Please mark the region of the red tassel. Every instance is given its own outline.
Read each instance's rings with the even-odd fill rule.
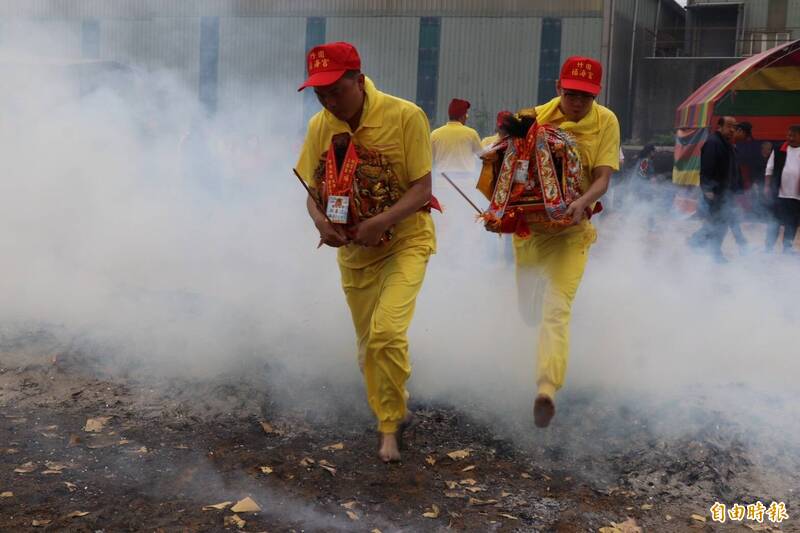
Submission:
[[[443,213],[443,210],[440,203],[436,197],[432,195],[430,200],[428,204],[431,209],[435,209],[441,213]]]

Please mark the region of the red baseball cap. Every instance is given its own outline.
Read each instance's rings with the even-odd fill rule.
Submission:
[[[345,42],[334,42],[325,44],[312,48],[307,55],[307,69],[308,77],[297,91],[301,91],[307,87],[318,87],[330,85],[336,82],[349,70],[361,70],[361,61],[355,46]]]
[[[562,88],[575,90],[585,92],[596,96],[601,92],[602,70],[602,66],[599,61],[587,57],[577,56],[573,56],[566,59],[562,67],[560,77],[560,83]]]

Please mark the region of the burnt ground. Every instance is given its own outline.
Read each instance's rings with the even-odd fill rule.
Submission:
[[[770,521],[712,524],[707,508],[715,501],[769,501],[797,493],[796,457],[774,452],[775,469],[768,474],[753,464],[750,444],[736,431],[705,423],[673,440],[661,438],[631,412],[619,411],[613,415],[627,421],[626,430],[599,436],[595,452],[576,456],[552,441],[529,446],[496,434],[490,425],[449,405],[413,405],[420,424],[400,465],[385,466],[375,459],[377,439],[366,412],[342,421],[317,417],[314,409],[296,411],[279,406],[256,375],[271,371],[265,364],[212,379],[145,379],[124,371],[104,373],[95,360],[76,351],[57,349],[25,349],[18,343],[5,343],[0,359],[0,493],[13,493],[0,498],[0,530],[7,531],[374,531],[596,531],[626,522],[610,532],[659,531],[668,532],[769,530]],[[231,509],[203,510],[204,506],[243,499],[249,495],[262,510],[235,514],[245,523],[233,524]],[[602,417],[601,406],[575,395],[563,417]],[[787,501],[790,518],[774,530],[797,531],[791,499]],[[86,431],[88,419],[107,417],[96,432]],[[519,422],[522,431],[535,431],[529,419]],[[469,452],[463,459],[446,455],[457,450]]]

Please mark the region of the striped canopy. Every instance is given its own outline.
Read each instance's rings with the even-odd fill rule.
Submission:
[[[788,125],[800,123],[800,39],[743,60],[716,75],[693,93],[677,108],[675,128],[703,128],[712,125],[718,116],[734,116],[737,121],[750,121],[753,125],[753,134],[756,139],[771,140],[784,140]]]

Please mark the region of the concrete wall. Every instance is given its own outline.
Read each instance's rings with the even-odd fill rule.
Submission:
[[[689,0],[688,5],[694,5],[720,3],[731,3],[742,2],[745,4],[744,11],[744,27],[745,31],[754,30],[759,31],[767,29],[769,24],[769,0]],[[786,14],[784,27],[791,30],[794,38],[800,38],[800,1],[796,0],[787,0],[786,5]]]
[[[613,0],[613,35],[611,41],[611,56],[607,70],[607,83],[608,87],[607,104],[617,115],[620,121],[623,140],[634,136],[635,123],[641,119],[634,112],[635,91],[641,77],[647,74],[642,71],[643,59],[653,54],[653,38],[657,21],[660,28],[683,25],[684,18],[683,9],[672,0],[622,0]]]
[[[691,5],[713,4],[736,3],[745,3],[744,11],[745,15],[744,23],[745,29],[756,28],[765,28],[767,25],[767,17],[769,0],[691,0],[686,4]]]

